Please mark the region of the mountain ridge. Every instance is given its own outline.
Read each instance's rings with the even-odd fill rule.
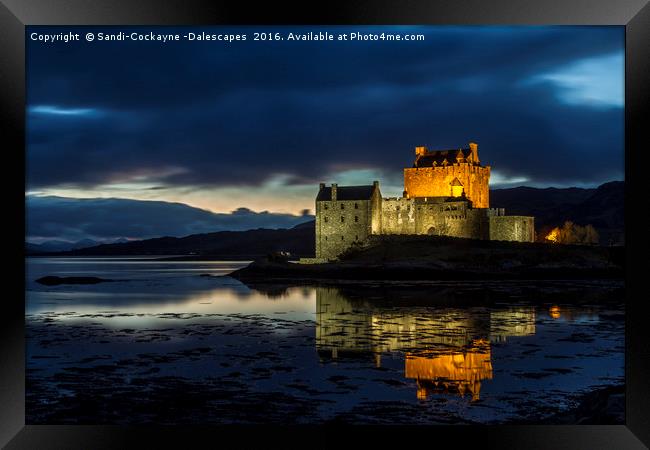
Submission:
[[[157,255],[190,255],[198,257],[224,257],[242,259],[249,259],[280,251],[290,252],[293,257],[310,257],[314,255],[315,239],[314,220],[309,220],[289,228],[272,229],[268,228],[259,228],[242,231],[221,231],[193,234],[182,237],[166,236],[124,243],[108,244],[62,252],[45,254],[61,256]],[[583,225],[592,224],[600,235],[601,245],[615,244],[624,245],[623,207],[625,186],[623,181],[613,181],[601,185],[596,188],[540,188],[522,187],[491,190],[491,206],[504,207],[509,215],[534,215],[539,241],[552,227],[561,226],[567,220]]]

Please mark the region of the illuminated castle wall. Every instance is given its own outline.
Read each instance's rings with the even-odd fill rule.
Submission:
[[[413,167],[404,169],[404,198],[441,197],[460,197],[463,193],[472,204],[474,208],[489,208],[489,188],[490,166],[481,166],[478,154],[478,144],[470,143],[467,149],[429,151],[426,147],[416,147],[415,153],[416,157]]]
[[[490,166],[484,166],[480,163],[477,144],[471,142],[467,149],[429,151],[424,147],[416,147],[413,167],[404,169],[404,189],[402,197],[382,198],[378,180],[367,186],[342,186],[321,184],[316,200],[316,260],[303,262],[318,262],[335,259],[354,243],[364,243],[372,235],[432,235],[464,238],[531,242],[535,241],[534,218],[526,216],[506,216],[503,208],[489,208],[489,188]]]

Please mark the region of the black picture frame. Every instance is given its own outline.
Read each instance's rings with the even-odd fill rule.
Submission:
[[[626,242],[626,425],[608,426],[574,425],[388,427],[357,427],[345,430],[364,437],[365,444],[408,445],[416,437],[432,443],[454,442],[466,446],[535,449],[626,449],[647,448],[650,442],[650,341],[644,313],[643,279],[630,275],[634,263],[643,253],[645,227],[642,221],[633,219],[634,204],[643,207],[643,177],[639,164],[630,164],[630,157],[647,149],[647,107],[650,102],[650,6],[646,0],[609,1],[605,0],[432,0],[382,1],[362,0],[306,2],[299,9],[274,2],[261,2],[254,6],[242,1],[174,0],[0,0],[0,122],[7,127],[1,135],[6,163],[3,180],[5,197],[13,211],[5,220],[13,226],[11,238],[6,236],[5,248],[11,256],[9,277],[5,280],[17,293],[4,296],[1,315],[7,319],[1,327],[0,380],[0,445],[8,449],[27,448],[115,448],[164,445],[186,448],[205,438],[210,446],[225,444],[225,436],[247,448],[254,448],[252,442],[320,447],[342,444],[343,435],[333,427],[241,427],[153,427],[79,426],[25,426],[24,257],[25,206],[24,189],[13,175],[25,174],[25,25],[149,25],[292,24],[440,24],[577,25],[625,25],[626,34],[625,116]]]

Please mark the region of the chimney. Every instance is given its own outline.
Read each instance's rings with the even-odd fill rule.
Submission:
[[[374,182],[373,180],[373,187],[375,188],[379,188],[379,181],[375,180]]]
[[[415,149],[415,155],[418,156],[422,156],[426,154],[427,152],[427,148],[424,146],[416,146]]]
[[[469,145],[471,152],[471,156],[472,160],[476,163],[479,163],[478,150],[478,146],[476,143],[472,142],[470,142]]]
[[[337,199],[337,185],[336,183],[332,183],[331,188],[331,199],[332,201],[336,201]]]
[[[319,186],[319,190],[321,190],[325,188],[325,183],[320,183]]]

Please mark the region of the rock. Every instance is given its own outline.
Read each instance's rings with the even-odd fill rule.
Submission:
[[[36,280],[37,283],[50,286],[65,284],[95,284],[103,282],[110,282],[115,280],[108,279],[104,279],[97,277],[66,277],[50,276],[46,276]]]

